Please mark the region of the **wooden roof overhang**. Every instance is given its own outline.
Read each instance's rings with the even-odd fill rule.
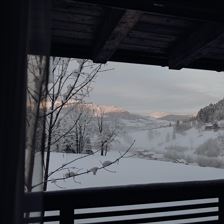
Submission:
[[[95,62],[103,63],[111,61],[148,64],[152,65],[167,66],[171,69],[189,68],[222,71],[224,70],[224,7],[222,3],[214,1],[190,1],[170,0],[168,1],[136,0],[53,0],[51,12],[52,17],[51,26],[51,55],[78,58],[86,58],[91,59]],[[37,40],[31,40],[30,45],[30,52],[34,53],[38,53]]]

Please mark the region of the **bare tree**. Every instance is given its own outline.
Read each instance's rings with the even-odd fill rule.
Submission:
[[[48,85],[44,94],[44,103],[43,103],[41,91],[35,91],[43,85],[43,80],[37,81],[39,83],[33,92],[28,89],[28,97],[36,102],[36,109],[40,111],[44,110],[44,113],[35,113],[34,116],[37,121],[43,121],[46,126],[42,126],[45,130],[45,144],[42,154],[44,171],[43,181],[36,183],[32,186],[32,181],[30,181],[28,190],[31,191],[33,187],[43,185],[43,190],[46,191],[48,182],[53,172],[49,173],[50,153],[53,150],[61,151],[64,149],[58,147],[64,147],[67,141],[69,148],[74,150],[74,152],[79,153],[90,146],[90,128],[94,112],[90,110],[85,102],[85,97],[88,96],[95,78],[98,73],[103,71],[107,71],[107,69],[103,69],[101,64],[94,64],[88,60],[79,60],[64,58],[53,57],[50,61],[49,73],[50,73]],[[102,155],[106,155],[108,150],[115,139],[117,135],[117,128],[109,125],[105,120],[104,112],[98,113],[97,117],[98,137],[99,142],[98,150],[93,153],[100,151]],[[33,70],[33,77],[36,79],[35,69],[43,72],[47,70],[40,61],[36,61],[35,68],[33,64],[29,62],[29,69]],[[28,155],[33,155],[33,162],[30,164],[31,170],[28,175],[28,179],[32,180],[34,162],[35,148],[30,145]],[[33,129],[35,134],[32,139],[36,139],[38,133]],[[90,171],[86,171],[78,174],[80,175],[91,172]],[[104,164],[100,169],[108,166],[110,164]],[[124,155],[120,156],[115,161],[120,160]],[[58,168],[55,172],[64,168],[64,166]],[[130,149],[128,147],[127,153]]]
[[[85,97],[88,96],[91,89],[91,85],[95,78],[98,72],[102,71],[102,64],[94,64],[88,60],[77,60],[69,58],[60,58],[56,57],[52,58],[50,67],[51,71],[48,90],[47,101],[49,102],[49,106],[47,114],[47,120],[46,133],[47,137],[46,144],[46,152],[44,176],[44,187],[43,185],[44,192],[47,188],[47,182],[49,170],[50,154],[52,148],[52,144],[56,141],[52,142],[52,138],[58,126],[58,122],[61,122],[60,115],[63,109],[70,104],[78,104],[82,103]],[[83,110],[74,121],[73,127],[70,126],[68,134],[74,129],[75,129],[77,139],[76,140],[79,152],[83,145],[84,139],[82,139],[85,130],[85,126],[81,126],[81,119],[83,116]]]
[[[32,190],[32,182],[34,170],[36,152],[39,150],[40,141],[44,140],[42,133],[46,132],[44,136],[45,137],[44,150],[42,148],[42,155],[44,168],[44,191],[47,188],[46,181],[48,177],[50,157],[50,153],[53,147],[51,147],[68,134],[75,128],[79,134],[79,148],[83,147],[84,139],[81,140],[85,132],[86,126],[81,126],[81,118],[85,117],[83,111],[77,116],[72,125],[68,130],[64,130],[63,136],[59,136],[55,139],[55,135],[62,119],[61,112],[70,104],[81,104],[86,96],[88,96],[91,89],[91,85],[96,77],[97,73],[103,71],[101,64],[95,64],[88,60],[79,60],[67,58],[51,57],[49,69],[47,65],[48,62],[46,57],[32,56],[28,56],[28,79],[29,84],[27,90],[27,129],[26,166],[25,184],[28,191]],[[43,129],[38,131],[39,126]],[[43,125],[37,125],[41,122]],[[48,83],[48,87],[44,84]],[[81,131],[80,127],[84,127]],[[43,156],[44,151],[46,156]],[[48,82],[47,81],[47,77],[49,77]]]
[[[114,141],[118,134],[118,128],[116,123],[113,124],[113,125],[105,120],[105,113],[103,109],[99,107],[97,111],[96,117],[97,119],[97,124],[98,136],[97,147],[100,148],[101,156],[106,156],[107,153],[110,147],[112,142]]]
[[[57,124],[53,138],[54,139],[52,142],[53,150],[60,151],[75,153],[82,153],[84,149],[90,149],[90,145],[91,129],[94,114],[92,109],[88,107],[88,105],[84,103],[75,102],[67,108],[62,112]],[[60,150],[58,149],[60,144]],[[55,147],[56,144],[56,149]]]

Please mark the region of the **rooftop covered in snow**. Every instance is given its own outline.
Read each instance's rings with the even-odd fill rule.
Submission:
[[[192,68],[220,71],[224,71],[224,15],[223,13],[224,7],[221,2],[217,4],[206,1],[179,1],[171,0],[167,1],[145,0],[119,1],[113,0],[52,0],[51,46],[51,55],[79,58],[86,58],[91,59],[95,62],[106,63],[104,62],[111,61],[148,64],[152,65],[167,66],[171,69]],[[35,53],[39,53],[40,48],[36,36],[32,36],[31,43],[30,52]],[[32,29],[37,29],[35,33],[39,30],[35,25]]]

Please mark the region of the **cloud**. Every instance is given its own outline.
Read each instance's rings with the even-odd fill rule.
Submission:
[[[114,70],[100,74],[95,83],[93,91],[91,95],[90,100],[99,104],[114,105],[119,106],[131,111],[142,113],[146,111],[159,111],[178,112],[182,113],[187,112],[195,112],[211,102],[215,102],[224,97],[224,76],[220,75],[222,73],[185,69],[180,71],[168,70],[169,69],[154,66],[138,65],[132,65],[123,63],[110,63],[109,66],[114,68]]]

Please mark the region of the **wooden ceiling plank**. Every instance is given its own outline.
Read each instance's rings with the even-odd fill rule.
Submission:
[[[173,35],[166,35],[160,34],[153,32],[145,32],[132,30],[129,34],[128,37],[133,38],[138,38],[140,37],[146,39],[151,39],[163,41],[168,42],[172,42],[177,40],[177,36]]]
[[[213,4],[209,1],[200,0],[196,1],[187,1],[171,0],[167,1],[155,0],[131,0],[133,1],[127,0],[118,1],[110,0],[65,0],[71,2],[79,2],[100,5],[110,7],[125,9],[140,10],[140,11],[170,16],[192,21],[192,20],[203,21],[207,22],[210,21],[224,21],[223,11],[224,5],[219,4],[215,3]]]
[[[111,8],[106,11],[105,16],[104,22],[98,31],[96,37],[96,43],[93,50],[93,61],[97,63],[104,63],[109,60],[114,53],[118,48],[120,44],[125,38],[128,34],[133,28],[138,21],[141,15],[141,13],[137,11],[133,10],[130,10],[112,9]]]
[[[149,40],[151,39],[137,38],[127,38],[121,43],[126,44],[133,45],[146,46],[144,47],[152,46],[160,48],[168,48],[170,46],[170,42],[153,39]]]
[[[144,13],[141,18],[140,21],[145,23],[149,23],[158,25],[162,25],[175,27],[179,28],[180,27],[187,27],[191,26],[196,22],[193,20],[191,21],[186,19],[175,17],[158,14],[156,14]]]
[[[143,32],[148,33],[155,33],[161,35],[181,36],[186,29],[182,28],[178,28],[170,26],[160,25],[153,24],[149,23],[144,23],[140,21],[139,21],[137,26],[135,27],[135,31]]]
[[[72,1],[58,0],[54,0],[53,3],[53,11],[63,12],[66,13],[71,13],[80,15],[97,16],[101,16],[103,12],[103,7],[98,5],[98,6],[94,4],[88,4],[88,2],[82,3],[82,1]]]
[[[91,33],[80,32],[76,32],[66,29],[52,29],[52,38],[56,37],[55,36],[64,38],[63,37],[76,39],[87,40],[92,40],[93,38],[93,34]]]
[[[205,56],[208,52],[205,50],[222,36],[224,32],[224,28],[222,24],[216,23],[206,23],[193,32],[188,36],[183,38],[175,43],[169,53],[169,68],[174,69],[180,69],[189,65],[196,60],[200,58]]]
[[[54,11],[54,13],[52,15],[52,20],[61,21],[72,23],[77,23],[81,24],[94,25],[97,23],[95,22],[99,20],[102,18],[98,17],[85,15],[74,14],[66,12],[62,12]]]
[[[153,46],[149,46],[145,47],[147,46],[131,45],[125,44],[121,44],[119,48],[119,50],[126,50],[130,52],[130,51],[135,52],[141,52],[145,53],[145,52],[149,53],[150,51],[150,55],[152,52],[152,54],[156,53],[157,54],[167,54],[166,49],[156,48],[158,47]]]
[[[75,33],[81,32],[84,33],[91,33],[93,34],[96,28],[94,27],[96,26],[84,24],[76,24],[68,22],[61,21],[57,21],[55,20],[53,21],[52,22],[52,30],[69,30]]]

